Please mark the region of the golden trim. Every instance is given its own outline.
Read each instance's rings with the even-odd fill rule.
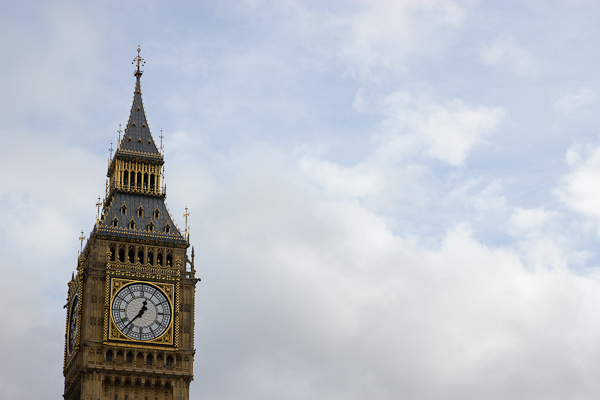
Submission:
[[[142,344],[143,342],[135,342],[135,347],[132,347],[132,343],[122,343],[110,341],[104,341],[103,344],[107,346],[116,347],[120,347],[127,348],[133,351],[138,349],[155,350],[175,352],[179,350],[178,347],[172,346],[167,347],[163,346],[159,346],[155,345],[156,346]]]
[[[122,270],[131,271],[139,273],[151,274],[155,276],[162,275],[180,277],[180,271],[172,267],[165,267],[143,266],[140,262],[133,264],[129,263],[113,262],[112,261],[107,263],[107,270],[115,271]]]
[[[175,324],[175,347],[179,348],[180,344],[179,340],[180,338],[180,334],[179,330],[180,326],[180,301],[181,297],[180,286],[180,281],[177,281],[175,291],[176,289],[175,306],[174,318]]]
[[[68,308],[67,314],[65,336],[65,342],[64,365],[63,369],[65,370],[72,359],[74,354],[79,350],[81,339],[81,327],[83,304],[83,274],[79,272],[83,264],[83,260],[78,268],[78,273],[76,277],[69,282],[67,309]],[[72,312],[73,303],[75,298],[78,298],[79,304],[77,314],[77,335],[75,345],[73,350],[70,354],[68,349],[69,341],[69,337],[70,319]]]
[[[82,306],[84,302],[83,299],[83,275],[81,272],[78,276],[78,291],[77,295],[79,299],[79,303],[77,319],[77,336],[75,346],[73,353],[79,350],[81,340],[82,320],[82,311],[83,307]]]
[[[81,307],[81,300],[77,294],[71,299],[68,311],[67,334],[66,342],[67,356],[69,358],[75,353],[76,349],[77,337],[75,339],[75,343],[73,347],[73,352],[69,352],[69,346],[71,337],[70,336],[71,332],[70,331],[70,322],[73,315],[73,311],[74,303],[77,299],[78,303],[77,314]],[[79,314],[74,317],[77,318],[76,325],[76,337],[79,333]]]
[[[178,329],[174,328],[178,316],[175,311],[175,306],[178,302],[179,293],[177,291],[177,285],[170,283],[165,283],[142,280],[124,279],[112,277],[109,284],[110,288],[110,296],[108,313],[109,319],[107,319],[108,330],[106,334],[105,340],[111,342],[115,341],[139,344],[153,344],[158,345],[171,346],[176,342],[178,345],[178,340],[174,340],[174,333],[178,335]],[[151,340],[138,340],[132,339],[127,336],[117,327],[112,314],[112,308],[114,299],[119,292],[128,286],[141,283],[147,284],[152,286],[161,291],[166,298],[171,308],[172,315],[167,328],[159,337]]]

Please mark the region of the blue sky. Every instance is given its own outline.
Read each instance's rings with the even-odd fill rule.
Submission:
[[[109,149],[128,117],[134,86],[132,61],[140,44],[147,63],[141,84],[148,123],[156,141],[163,129],[166,154],[167,204],[181,228],[186,205],[202,281],[197,287],[195,376],[191,398],[382,399],[591,399],[600,396],[600,248],[600,74],[600,5],[590,1],[449,2],[432,0],[392,2],[190,2],[0,2],[0,165],[3,176],[0,187],[0,316],[5,323],[0,326],[0,398],[36,399],[61,396],[66,286],[76,263],[80,232],[92,230],[98,195],[103,195]],[[40,382],[31,386],[30,373]]]

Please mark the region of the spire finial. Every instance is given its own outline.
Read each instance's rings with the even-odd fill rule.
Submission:
[[[140,52],[141,54],[141,48],[139,44],[137,50],[138,54],[134,59],[132,63],[132,64],[136,64],[137,62],[137,69],[134,73],[135,76],[140,77],[141,77],[142,73],[144,72],[140,70],[140,66],[144,67],[145,63],[145,60],[141,57]]]
[[[84,235],[84,231],[82,229],[81,234],[80,238],[79,236],[80,244],[80,253],[82,252],[83,242],[85,239]]]
[[[99,212],[101,205],[102,207],[101,196],[98,197],[98,202],[96,203],[97,209],[97,219],[99,219],[99,214],[100,216]]]
[[[185,218],[185,231],[186,239],[189,238],[188,223],[188,218],[190,214],[188,212],[188,208],[186,205],[185,209],[185,213],[183,215]]]
[[[160,144],[160,149],[162,155],[164,153],[163,146],[163,138],[164,138],[163,134],[163,130],[161,127],[161,133],[159,137],[161,141]]]

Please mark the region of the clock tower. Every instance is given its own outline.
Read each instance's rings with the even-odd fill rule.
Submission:
[[[193,378],[195,285],[199,280],[195,276],[193,247],[188,259],[189,240],[186,208],[186,230],[181,233],[165,205],[164,162],[162,145],[158,148],[151,134],[143,107],[140,81],[144,62],[139,53],[134,60],[136,81],[133,101],[128,122],[114,154],[109,162],[106,198],[97,204],[99,212],[95,225],[78,258],[77,269],[68,285],[64,365],[65,386],[64,398],[68,400],[189,400],[189,386]]]

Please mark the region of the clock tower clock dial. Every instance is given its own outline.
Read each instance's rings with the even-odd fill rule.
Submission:
[[[188,259],[189,238],[185,208],[186,230],[180,231],[165,204],[166,195],[165,174],[162,139],[159,146],[154,142],[142,102],[141,79],[145,62],[139,53],[134,60],[135,90],[128,120],[122,132],[119,128],[119,138],[114,153],[111,144],[105,198],[97,203],[98,215],[92,230],[78,257],[76,270],[68,285],[64,361],[64,400],[97,399],[158,398],[168,400],[189,400],[189,386],[193,379],[195,286],[198,281],[194,267],[194,249]]]
[[[75,296],[70,308],[70,312],[68,328],[68,355],[70,356],[73,352],[75,348],[77,338],[78,324],[79,300],[78,296]]]
[[[156,339],[165,333],[170,325],[172,312],[170,304],[166,295],[158,288],[150,284],[141,282],[127,285],[122,288],[116,293],[111,306],[111,316],[116,326],[122,334],[133,340],[144,341]]]

